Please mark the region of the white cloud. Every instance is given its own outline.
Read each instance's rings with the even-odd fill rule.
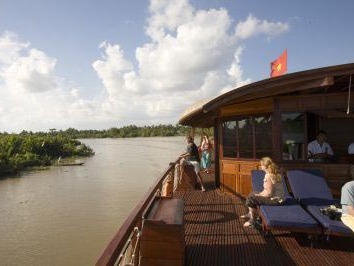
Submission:
[[[251,14],[250,14],[245,21],[238,23],[236,27],[236,36],[241,39],[245,39],[253,37],[262,34],[264,34],[271,37],[281,34],[289,30],[289,26],[287,23],[277,22],[269,22],[265,20],[262,21]]]
[[[29,52],[28,56],[19,57],[11,64],[3,69],[0,73],[0,75],[4,80],[8,88],[15,90],[21,91],[40,92],[52,89],[56,87],[55,81],[54,68],[56,63],[55,59],[49,57],[42,52],[32,48]]]
[[[96,71],[99,77],[102,81],[104,85],[107,90],[110,97],[119,97],[120,89],[124,87],[124,73],[128,73],[132,69],[132,65],[129,61],[125,59],[122,51],[119,45],[112,45],[104,41],[100,46],[100,48],[104,49],[103,58],[94,62],[93,67]]]
[[[194,8],[190,5],[188,0],[173,1],[165,0],[150,0],[150,11],[153,15],[148,18],[148,25],[146,29],[147,35],[151,37],[153,41],[159,41],[165,37],[167,32],[173,32],[181,25],[191,20],[193,17]]]
[[[241,65],[242,47],[242,41],[255,36],[262,34],[268,37],[283,33],[289,28],[285,23],[262,21],[251,15],[245,20],[233,26],[233,22],[226,9],[197,10],[186,0],[181,1],[151,0],[150,5],[151,16],[147,20],[146,33],[152,41],[136,48],[137,69],[131,69],[132,63],[124,59],[123,52],[118,45],[105,43],[101,48],[103,52],[102,59],[94,62],[93,66],[105,86],[109,96],[103,106],[106,110],[116,114],[119,119],[125,119],[130,118],[143,124],[152,119],[165,117],[176,123],[179,115],[187,106],[200,99],[214,97],[219,94],[250,82],[252,80],[243,78],[243,71]],[[114,53],[108,52],[112,47],[116,47]]]
[[[47,55],[42,51],[31,47],[30,43],[21,42],[15,33],[5,32],[0,38],[0,82],[0,123],[0,131],[20,131],[24,129],[29,130],[47,130],[50,128],[63,128],[72,127],[81,123],[84,119],[89,110],[94,110],[90,104],[78,106],[82,99],[78,98],[80,94],[78,88],[70,88],[66,84],[65,80],[55,74],[56,59]]]
[[[6,129],[3,124],[17,130],[47,130],[51,128],[107,128],[118,125],[134,124],[143,125],[157,123],[176,123],[180,114],[190,105],[199,100],[214,97],[233,88],[249,83],[250,79],[244,77],[241,61],[242,53],[248,39],[261,34],[269,38],[287,31],[289,27],[286,23],[263,21],[251,15],[236,25],[225,9],[196,10],[187,0],[150,0],[150,15],[146,21],[146,34],[151,40],[136,48],[135,60],[126,58],[120,45],[103,41],[99,46],[102,56],[91,64],[102,82],[104,91],[95,97],[87,97],[84,90],[56,74],[57,59],[48,55],[44,52],[31,47],[30,43],[20,41],[16,34],[7,32],[0,36],[0,76],[4,82],[0,86],[0,131]]]
[[[29,43],[22,43],[18,41],[17,37],[14,33],[6,31],[0,38],[0,66],[3,64],[10,64],[18,59],[21,51],[29,46]]]

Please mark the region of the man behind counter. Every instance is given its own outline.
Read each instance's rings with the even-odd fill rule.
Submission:
[[[325,141],[326,139],[326,132],[322,130],[319,130],[317,134],[316,140],[311,141],[308,145],[308,158],[311,159],[324,159],[331,158],[334,154],[332,149],[330,145]]]

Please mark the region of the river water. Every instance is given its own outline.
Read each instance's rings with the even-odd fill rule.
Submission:
[[[126,217],[153,183],[167,168],[169,162],[173,162],[185,148],[183,137],[158,137],[154,138],[110,139],[90,139],[82,141],[94,149],[96,155],[86,159],[83,166],[70,166],[52,167],[48,170],[27,172],[15,177],[0,180],[0,265],[93,265]]]

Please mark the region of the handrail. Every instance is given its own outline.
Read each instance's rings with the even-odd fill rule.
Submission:
[[[170,164],[163,175],[151,186],[149,190],[139,202],[135,207],[130,214],[126,219],[114,237],[104,251],[96,263],[96,266],[114,265],[118,258],[121,252],[129,238],[131,233],[134,229],[137,224],[141,221],[143,212],[149,205],[156,193],[163,183],[164,179],[168,176],[170,172],[175,170],[175,165],[180,163],[181,158],[177,158],[175,162]]]

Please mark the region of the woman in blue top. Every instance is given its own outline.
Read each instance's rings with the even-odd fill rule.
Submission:
[[[210,172],[209,168],[211,167],[211,151],[212,145],[210,140],[209,139],[207,134],[203,134],[202,138],[202,142],[200,147],[202,154],[201,162],[201,166],[204,170],[205,173],[209,174]]]

